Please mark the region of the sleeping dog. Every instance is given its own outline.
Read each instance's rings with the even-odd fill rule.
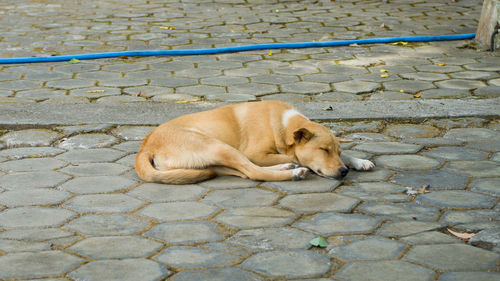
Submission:
[[[231,175],[261,181],[273,181],[300,180],[305,178],[309,169],[320,176],[339,180],[346,176],[349,167],[359,170],[370,170],[375,166],[371,161],[343,155],[336,137],[323,125],[311,121],[291,106],[279,101],[265,101],[244,103],[226,106],[211,110],[182,116],[161,125],[153,130],[143,141],[135,161],[136,170],[140,178],[147,182],[153,182],[173,184],[186,184],[199,182],[220,175]]]

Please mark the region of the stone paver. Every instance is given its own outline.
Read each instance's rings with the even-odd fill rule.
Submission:
[[[439,161],[433,159],[418,155],[393,155],[395,156],[387,155],[382,156],[378,156],[375,160],[376,165],[381,165],[381,166],[398,170],[425,170],[429,169],[436,168],[441,164]]]
[[[393,142],[378,142],[374,143],[366,143],[360,144],[352,149],[378,154],[397,154],[416,153],[423,147],[419,145],[408,144]]]
[[[47,146],[62,136],[54,131],[43,129],[28,129],[30,130],[13,131],[7,133],[0,137],[0,141],[4,142],[8,146]]]
[[[62,189],[78,194],[101,193],[111,192],[120,190],[127,189],[137,184],[137,182],[133,180],[118,176],[111,176],[101,176],[77,177],[61,185]]]
[[[144,234],[147,236],[162,240],[168,243],[175,244],[187,244],[201,242],[211,242],[220,240],[223,236],[217,231],[215,223],[205,222],[200,222],[186,223],[183,222],[179,223],[165,223],[157,225]]]
[[[216,217],[215,220],[226,225],[237,228],[248,228],[270,226],[282,226],[292,221],[296,216],[295,214],[289,211],[272,207],[247,207],[245,208],[240,208],[228,209]]]
[[[280,201],[280,205],[288,208],[293,210],[305,213],[318,212],[350,212],[354,206],[358,204],[359,200],[345,196],[335,194],[327,193],[315,193],[313,194],[302,194],[290,195],[286,197]]]
[[[356,214],[348,214],[326,213],[320,213],[310,220],[308,221],[299,221],[294,224],[295,227],[325,235],[329,235],[342,233],[345,234],[351,234],[370,233],[379,223],[378,219],[367,216]]]
[[[144,183],[136,188],[129,192],[130,195],[147,200],[153,202],[163,202],[180,201],[193,200],[200,197],[205,193],[206,193],[206,189],[196,185],[185,185],[181,186],[177,185],[169,185],[150,183]]]
[[[8,254],[0,257],[0,278],[10,279],[15,278],[38,278],[63,274],[73,269],[83,262],[84,260],[75,256],[70,255],[60,251],[43,251],[41,252],[29,252]]]
[[[485,195],[474,193],[468,191],[456,190],[450,191],[435,191],[425,194],[418,196],[417,201],[418,202],[435,206],[443,208],[489,208],[493,206],[496,202],[496,198]]]
[[[58,146],[59,147],[65,149],[83,149],[96,148],[108,146],[116,142],[117,141],[115,137],[103,134],[80,134],[82,135],[77,135],[63,140]]]
[[[33,207],[18,207],[16,208],[8,209],[0,213],[0,226],[9,228],[20,227],[49,226],[56,226],[61,224],[71,218],[75,213],[71,211],[59,208]]]
[[[10,207],[20,206],[39,205],[54,205],[58,204],[62,202],[71,195],[67,192],[53,189],[37,188],[32,189],[24,189],[8,191],[0,193],[0,204]]]
[[[239,269],[239,268],[232,267],[230,268],[204,269],[198,270],[186,270],[172,276],[171,280],[178,281],[202,280],[213,281],[221,280],[236,281],[255,281],[266,280],[257,275],[250,272]]]
[[[210,216],[218,211],[217,207],[197,202],[172,202],[170,203],[155,203],[148,206],[141,210],[139,214],[150,217],[162,222],[169,221],[176,221],[197,219],[209,217]]]
[[[429,280],[435,272],[419,266],[416,266],[406,262],[397,260],[389,260],[387,261],[378,261],[356,262],[349,263],[342,268],[335,276],[341,280],[359,281],[364,280],[380,280],[395,281],[400,280],[403,275],[405,280],[420,281]]]
[[[133,236],[108,236],[106,237],[91,237],[81,241],[80,241],[67,249],[69,250],[93,259],[134,258],[146,257],[162,247],[162,243],[155,242],[144,238]]]
[[[90,162],[112,162],[124,156],[126,153],[117,150],[106,148],[90,148],[88,149],[73,149],[62,154],[58,155],[57,159],[63,160],[72,164]]]
[[[223,190],[216,190],[210,193],[203,198],[203,202],[214,204],[218,206],[229,208],[230,207],[239,207],[262,206],[268,206],[278,199],[279,195],[275,193],[269,191],[258,189],[253,188],[251,189],[245,189]]]
[[[441,270],[445,270],[460,271],[476,269],[484,269],[493,268],[500,258],[499,254],[470,246],[461,244],[447,244],[445,245],[420,245],[416,246],[409,251],[405,257],[408,260],[424,265]]]
[[[214,55],[130,57],[46,63],[0,64],[0,112],[4,119],[0,124],[0,279],[11,280],[305,280],[498,280],[498,242],[500,125],[497,112],[477,109],[498,104],[500,81],[499,53],[476,50],[469,40],[458,41],[355,45],[340,47],[262,50]],[[304,1],[107,1],[37,1],[17,0],[0,6],[0,58],[64,55],[131,50],[169,50],[223,47],[251,44],[299,42],[403,36],[475,33],[483,1]],[[220,177],[193,185],[174,185],[143,183],[134,172],[134,160],[142,139],[158,124],[173,116],[235,102],[270,100],[277,99],[310,109],[307,114],[350,142],[340,144],[347,154],[372,160],[377,166],[371,172],[351,171],[342,182],[313,176],[298,182],[259,182],[233,177]],[[445,229],[478,234],[468,245]],[[312,247],[308,242],[320,234],[330,243],[326,249]],[[407,190],[417,190],[428,184],[430,193],[407,195]],[[71,121],[81,114],[89,121]],[[52,110],[36,111],[49,105]]]
[[[399,242],[393,241],[389,239],[377,237],[369,238],[364,240],[356,241],[344,246],[335,247],[329,251],[329,254],[335,257],[339,258],[343,260],[354,260],[377,259],[383,259],[396,258],[399,253],[405,248],[404,244]]]
[[[107,213],[126,212],[131,211],[135,209],[144,204],[144,202],[126,195],[120,194],[93,194],[89,195],[80,195],[73,198],[65,203],[64,206],[69,209],[75,210],[80,212]]]
[[[78,218],[65,225],[65,228],[87,235],[109,235],[134,234],[143,231],[149,226],[149,222],[139,217],[126,214],[112,214],[106,215],[88,214],[90,215],[85,215]]]
[[[242,263],[242,267],[272,276],[281,276],[289,278],[301,278],[312,277],[324,274],[329,270],[331,264],[329,258],[320,254],[304,250],[298,250],[294,251],[274,251],[258,253],[254,255],[244,262]]]
[[[205,267],[228,266],[238,263],[241,259],[241,258],[235,255],[215,252],[193,247],[178,246],[174,247],[170,247],[155,257],[158,261],[177,268],[190,268]]]
[[[289,249],[305,249],[309,247],[309,241],[314,238],[313,234],[292,228],[262,228],[258,229],[241,230],[228,240],[229,243],[247,248],[253,250],[266,250]]]
[[[73,279],[80,280],[96,281],[99,280],[124,280],[141,280],[150,281],[159,280],[171,274],[171,273],[166,266],[159,264],[150,260],[142,259],[125,259],[121,260],[105,260],[93,261],[88,263],[67,275]]]

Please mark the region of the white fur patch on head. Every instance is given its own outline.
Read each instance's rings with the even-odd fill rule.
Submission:
[[[287,126],[290,119],[291,118],[298,115],[303,117],[307,119],[306,117],[296,110],[294,109],[289,109],[285,111],[284,112],[282,116],[282,124],[285,128]]]

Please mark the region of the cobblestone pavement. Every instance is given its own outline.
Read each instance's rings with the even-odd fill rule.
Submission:
[[[421,99],[492,98],[500,96],[499,53],[478,52],[469,47],[470,41],[411,43],[404,45],[370,45],[330,48],[261,51],[209,56],[126,58],[94,60],[71,64],[67,62],[0,66],[0,98],[5,102],[128,103],[146,101],[158,102],[175,100],[242,101],[268,99],[280,99],[288,101],[346,101],[375,99],[390,100],[413,99],[414,94],[421,92]],[[481,1],[387,1],[285,1],[281,3],[272,1],[111,1],[11,1],[1,0],[0,23],[3,29],[0,38],[0,57],[33,56],[149,49],[185,49],[218,47],[260,43],[314,41],[417,35],[437,35],[475,32],[481,8]]]
[[[322,119],[337,134],[354,142],[344,143],[342,148],[355,156],[371,159],[377,166],[373,172],[351,172],[343,183],[313,176],[302,182],[259,183],[232,177],[219,178],[196,185],[177,186],[142,183],[132,167],[141,140],[153,127],[132,125],[118,122],[80,124],[46,121],[42,115],[17,127],[11,122],[0,124],[0,280],[217,280],[500,280],[500,225],[499,221],[500,127],[498,115],[406,121],[386,120],[343,121]],[[212,103],[275,99],[296,103],[313,102],[335,103],[380,100],[387,103],[386,112],[399,100],[407,100],[418,110],[423,99],[439,99],[445,109],[453,101],[486,100],[494,104],[500,96],[500,54],[478,51],[467,41],[455,41],[248,52],[213,56],[122,58],[89,61],[10,65],[0,65],[0,102],[22,113],[33,104],[58,104],[62,117],[73,114],[68,108],[97,108],[98,104],[112,105],[161,103],[169,111],[199,100]],[[251,1],[188,1],[113,1],[0,0],[0,57],[34,56],[149,49],[195,49],[261,43],[311,41],[414,35],[437,35],[475,32],[481,8],[480,0],[392,1]],[[326,238],[329,244],[326,248],[311,247],[308,242],[319,235]],[[460,233],[477,233],[473,238],[461,240],[447,229]],[[428,193],[418,193],[424,184],[430,186]],[[465,109],[461,116],[472,115]]]
[[[500,183],[500,128],[498,120],[464,118],[429,120],[419,124],[372,121],[324,123],[337,133],[355,141],[342,144],[345,151],[356,156],[372,159],[378,166],[371,172],[350,172],[344,183],[312,176],[303,181],[260,183],[233,177],[224,177],[193,185],[181,186],[145,183],[138,179],[132,166],[141,140],[153,127],[89,125],[3,131],[0,141],[0,280],[22,280],[46,277],[52,280],[161,280],[169,276],[173,280],[255,280],[317,278],[331,280],[499,280],[500,247],[498,243]],[[309,241],[318,236],[326,237],[330,245],[324,249],[310,247]],[[479,233],[467,243],[449,233],[448,228],[456,232]],[[428,194],[418,192],[423,185],[430,185]]]

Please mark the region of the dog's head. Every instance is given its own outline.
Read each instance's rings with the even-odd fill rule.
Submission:
[[[340,158],[341,149],[337,138],[325,127],[319,124],[312,122],[308,122],[307,124],[297,129],[288,132],[286,138],[286,142],[288,146],[293,148],[297,160],[299,164],[310,169],[320,176],[339,180],[346,176],[348,169],[344,164]]]

